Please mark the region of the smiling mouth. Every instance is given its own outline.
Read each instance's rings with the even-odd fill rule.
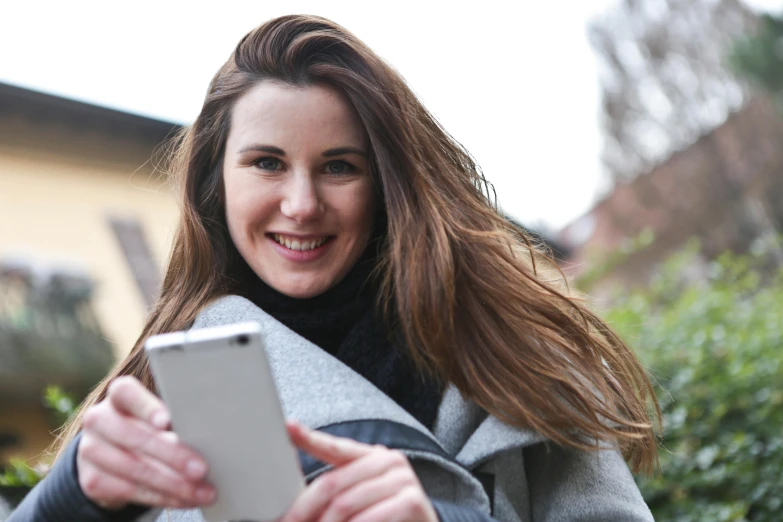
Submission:
[[[268,236],[282,246],[294,251],[309,251],[321,247],[335,236],[324,236],[306,239],[274,233],[275,234],[268,234]]]

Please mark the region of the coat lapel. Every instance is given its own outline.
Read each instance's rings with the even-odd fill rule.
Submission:
[[[534,433],[513,428],[490,416],[482,409],[470,401],[465,400],[452,384],[446,389],[432,433],[391,399],[359,374],[332,356],[286,327],[248,300],[238,296],[227,296],[211,304],[198,317],[192,327],[198,328],[250,321],[259,323],[284,413],[310,427],[327,431],[337,429],[341,434],[359,438],[370,433],[384,433],[400,447],[414,453],[429,454],[444,462],[451,461],[446,467],[455,466],[471,470],[502,452],[527,446],[545,440]],[[367,428],[374,423],[376,428]]]
[[[410,457],[427,491],[436,498],[465,502],[478,508],[488,509],[489,502],[480,482],[458,463],[430,431],[371,383],[338,360],[286,327],[249,301],[237,296],[227,296],[213,303],[200,314],[192,327],[198,328],[250,321],[259,323],[284,414],[310,427],[370,443],[380,443],[403,451]],[[322,464],[302,456],[301,464],[308,477],[312,478],[325,469]]]
[[[481,408],[471,401],[465,400],[455,386],[450,385],[447,389],[440,407],[438,417],[433,431],[436,437],[459,463],[469,469],[474,469],[494,456],[506,451],[525,447],[546,440],[543,436],[531,431],[515,428],[489,415]]]
[[[286,327],[248,300],[237,296],[229,296],[220,299],[208,306],[198,317],[192,327],[197,328],[249,321],[257,322],[261,326],[263,339],[280,399],[285,415],[314,428],[355,420],[381,419],[396,422],[415,429],[437,442],[434,436],[411,415],[363,377],[332,356]]]

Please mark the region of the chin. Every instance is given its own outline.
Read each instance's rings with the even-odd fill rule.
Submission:
[[[331,287],[328,285],[323,285],[320,281],[318,282],[281,285],[275,288],[277,291],[289,297],[297,299],[306,299],[315,297],[327,291]]]

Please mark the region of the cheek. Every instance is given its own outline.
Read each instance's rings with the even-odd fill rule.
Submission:
[[[234,183],[227,176],[225,180],[225,212],[226,220],[230,234],[236,244],[240,236],[243,228],[242,224],[245,220],[245,214],[242,202],[241,191],[238,190]],[[237,244],[238,248],[241,245]]]
[[[252,184],[238,182],[230,176],[226,176],[225,183],[225,208],[226,219],[230,234],[235,243],[250,240],[249,236],[256,225],[270,215],[270,197],[264,197],[265,193],[258,187]]]
[[[351,222],[351,228],[358,235],[366,239],[371,234],[374,225],[376,208],[374,193],[371,185],[367,184],[352,194],[347,202],[345,216],[347,221]]]

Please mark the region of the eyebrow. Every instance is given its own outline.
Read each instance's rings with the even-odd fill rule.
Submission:
[[[330,149],[322,153],[323,157],[330,157],[342,155],[347,154],[355,154],[363,157],[367,157],[367,152],[359,148],[353,147],[340,147],[338,148]]]
[[[367,157],[367,152],[360,148],[346,146],[348,147],[340,147],[326,150],[322,154],[323,157],[331,157],[349,154],[355,154],[363,157]],[[264,152],[281,156],[286,156],[285,151],[281,148],[269,145],[262,145],[252,145],[242,149],[238,152],[241,154],[252,151],[260,152]]]
[[[284,151],[278,147],[267,145],[252,145],[238,151],[240,154],[252,151],[263,152],[282,156],[286,155]]]

